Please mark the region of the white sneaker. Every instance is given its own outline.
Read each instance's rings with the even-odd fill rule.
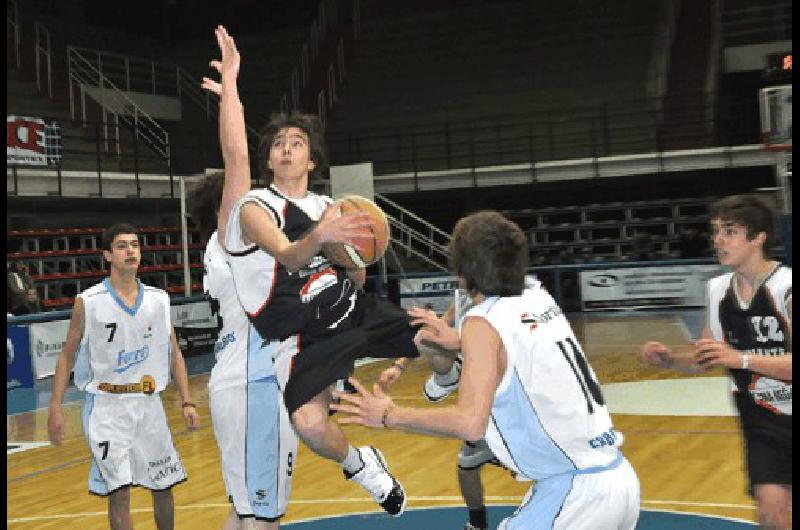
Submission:
[[[424,397],[430,402],[436,403],[443,400],[458,388],[461,373],[462,365],[461,357],[456,357],[454,364],[457,375],[455,381],[449,384],[441,384],[436,381],[437,374],[433,373],[431,375],[425,383],[423,389]]]
[[[370,493],[374,500],[379,503],[386,512],[395,517],[399,516],[404,512],[406,505],[406,499],[404,491],[399,482],[389,473],[388,468],[381,452],[372,446],[365,446],[357,449],[365,466],[359,471],[351,476],[345,471],[346,480],[354,480]]]

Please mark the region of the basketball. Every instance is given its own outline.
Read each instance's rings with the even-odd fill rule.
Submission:
[[[348,195],[337,200],[334,204],[339,205],[342,215],[361,212],[369,214],[374,221],[375,225],[373,229],[374,238],[355,239],[354,245],[339,243],[324,243],[322,249],[324,254],[332,263],[349,269],[366,267],[378,261],[384,254],[388,246],[390,232],[388,220],[381,208],[372,201],[364,197],[356,195]]]

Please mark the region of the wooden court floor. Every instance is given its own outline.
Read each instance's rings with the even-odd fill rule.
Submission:
[[[670,416],[613,414],[615,425],[625,436],[623,451],[639,475],[644,509],[681,511],[755,520],[752,501],[745,492],[742,445],[735,416]],[[89,455],[80,425],[80,402],[65,405],[68,423],[65,443],[59,447],[48,446],[7,455],[7,527],[29,529],[90,529],[107,527],[105,499],[87,494]],[[219,457],[210,422],[206,385],[207,373],[190,379],[202,419],[201,430],[189,433],[181,420],[180,399],[172,386],[162,395],[178,450],[190,479],[175,488],[176,529],[196,530],[220,528],[229,509],[219,467]],[[652,337],[675,347],[686,348],[687,334],[676,316],[650,317],[646,316],[582,317],[573,320],[574,328],[602,384],[675,378],[683,376],[643,366],[636,357],[637,345]],[[370,444],[380,448],[409,497],[408,507],[462,506],[454,467],[459,441],[353,427],[344,429],[354,445]],[[286,522],[327,515],[379,511],[359,486],[346,482],[337,466],[314,455],[301,444]],[[483,474],[487,504],[517,504],[531,484],[514,480],[508,473],[488,465]],[[46,409],[7,417],[7,441],[46,441]],[[429,374],[421,361],[413,364],[391,392],[399,403],[432,407],[422,397],[421,386]],[[154,528],[149,492],[137,489],[131,495],[135,528]],[[372,382],[388,363],[379,362],[358,368],[356,375],[363,382]],[[723,376],[720,369],[700,377]]]

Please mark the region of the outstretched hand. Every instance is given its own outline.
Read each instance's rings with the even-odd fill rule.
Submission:
[[[737,369],[742,367],[743,361],[743,353],[732,348],[727,342],[710,339],[700,339],[695,344],[696,348],[694,352],[695,361],[700,365],[706,368],[717,366],[723,366],[730,369]]]
[[[226,29],[220,25],[215,30],[215,34],[221,54],[221,60],[210,60],[209,65],[220,73],[221,77],[220,83],[207,77],[202,78],[201,88],[221,96],[222,92],[222,86],[227,82],[235,84],[238,76],[240,65],[240,55],[236,47],[234,39],[228,34]]]
[[[386,427],[384,421],[390,410],[395,406],[390,396],[384,393],[377,383],[373,385],[373,391],[369,392],[357,379],[350,377],[349,381],[358,392],[352,393],[333,391],[333,397],[340,399],[339,403],[330,404],[331,409],[349,414],[349,416],[339,418],[338,422],[342,424],[357,424],[377,428]]]
[[[458,351],[460,348],[460,339],[457,331],[432,311],[423,308],[413,307],[408,310],[408,315],[411,319],[410,324],[413,326],[421,326],[415,337],[415,343],[422,342],[432,343],[446,350],[453,351]]]

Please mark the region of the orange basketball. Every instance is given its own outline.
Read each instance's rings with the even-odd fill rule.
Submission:
[[[361,212],[369,214],[374,221],[373,233],[375,238],[365,238],[355,240],[354,245],[339,243],[324,243],[322,249],[325,256],[333,263],[349,269],[358,268],[363,268],[376,262],[382,257],[388,246],[390,232],[388,220],[383,210],[372,201],[364,197],[356,195],[348,195],[337,200],[335,204],[340,206],[342,215]]]

